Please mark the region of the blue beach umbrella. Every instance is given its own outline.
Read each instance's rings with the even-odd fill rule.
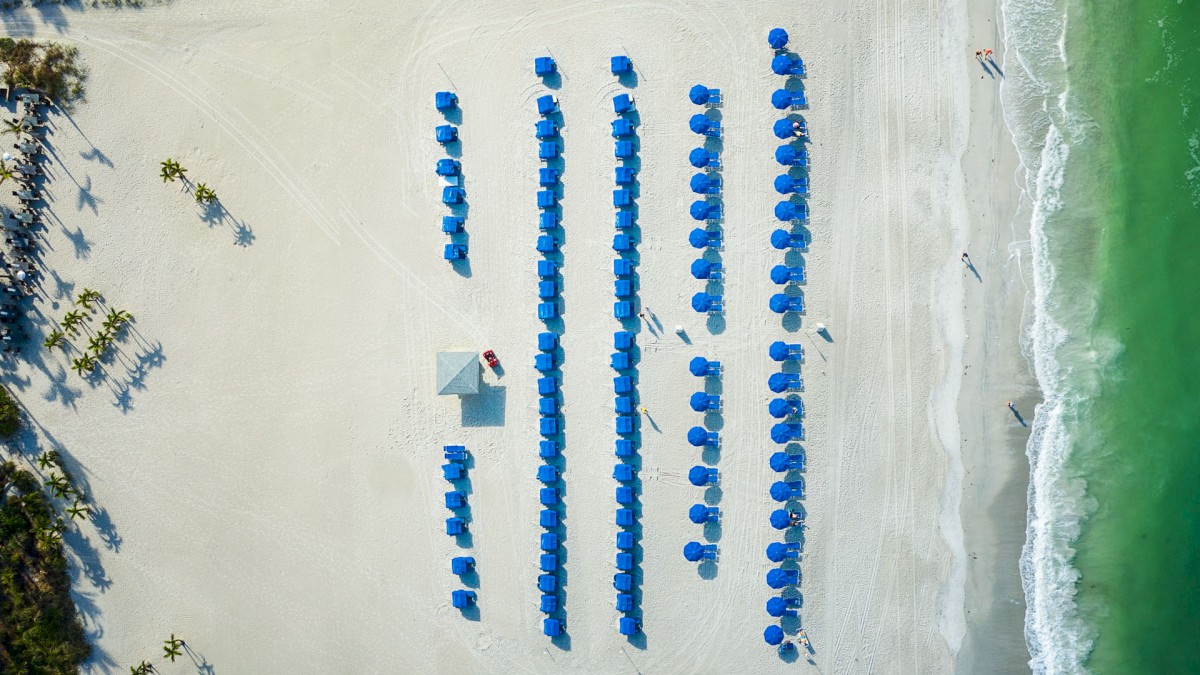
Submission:
[[[794,424],[778,423],[773,425],[770,431],[770,436],[773,441],[779,444],[783,444],[792,441],[799,441],[803,440],[803,427],[799,424]]]
[[[709,365],[708,360],[700,356],[692,358],[689,364],[689,370],[691,374],[697,377],[702,377],[708,375]]]
[[[693,277],[697,279],[707,279],[712,271],[712,265],[710,262],[703,259],[696,259],[691,265],[690,270]],[[689,241],[691,240],[689,236]]]
[[[769,414],[776,419],[782,418],[793,412],[793,406],[787,400],[780,398],[775,398],[769,402],[768,407]]]
[[[769,520],[772,527],[778,530],[782,530],[792,526],[796,521],[789,512],[783,509],[777,509],[771,513]]]
[[[694,114],[689,121],[689,127],[693,133],[703,134],[710,130],[712,126],[712,121],[706,116],[702,114]]]
[[[803,490],[803,481],[777,481],[770,486],[769,493],[772,499],[778,502],[785,502],[791,499],[801,497]]]
[[[772,454],[769,459],[769,465],[772,470],[778,473],[800,468],[804,458],[800,455],[791,455],[781,451]]]
[[[767,585],[772,588],[777,590],[789,585],[797,585],[799,582],[799,574],[798,570],[777,568],[768,571],[766,575]]]
[[[792,165],[795,163],[797,156],[796,150],[790,145],[783,145],[778,147],[774,154],[777,162],[782,165]]]
[[[709,213],[710,208],[707,202],[700,200],[692,202],[689,208],[689,212],[692,218],[696,220],[703,220],[707,218]]]
[[[689,444],[699,447],[708,444],[708,433],[703,427],[695,426],[688,430],[686,437]]]
[[[792,104],[792,96],[786,89],[778,89],[771,95],[771,103],[776,109],[783,110],[789,108]]]
[[[689,163],[696,168],[702,168],[707,166],[710,164],[711,154],[703,148],[695,148],[689,152]]]
[[[783,49],[787,45],[789,38],[788,33],[782,28],[777,27],[770,30],[768,37],[768,43],[771,48],[778,50]]]
[[[777,219],[784,222],[788,222],[797,219],[798,215],[798,211],[796,205],[788,201],[781,201],[774,207],[774,214]]]
[[[713,507],[709,507],[703,504],[694,504],[689,510],[689,520],[696,524],[703,524],[715,518],[717,513],[717,509]]]
[[[689,400],[689,404],[692,409],[697,412],[703,412],[709,409],[709,399],[707,394],[703,392],[697,392],[692,394]]]
[[[695,84],[689,91],[689,98],[692,103],[699,105],[707,103],[710,97],[708,87],[700,84]]]
[[[696,562],[702,559],[704,550],[702,545],[698,542],[693,541],[685,544],[683,551],[685,559],[691,562]]]
[[[776,121],[773,125],[773,132],[776,137],[782,140],[790,139],[794,137],[795,133],[792,120],[786,119],[787,118]]]
[[[692,191],[697,194],[706,194],[713,187],[715,182],[703,173],[697,173],[691,177],[689,185]]]

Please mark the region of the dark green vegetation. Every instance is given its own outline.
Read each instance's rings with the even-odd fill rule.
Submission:
[[[90,653],[82,624],[70,595],[70,583],[61,537],[66,525],[33,473],[18,468],[12,461],[0,463],[0,672],[38,674],[74,673]]]
[[[10,90],[20,87],[34,88],[48,96],[52,101],[66,109],[84,98],[84,82],[87,76],[86,68],[80,62],[77,48],[50,42],[39,42],[25,38],[15,39],[4,37],[0,39],[0,62],[6,67],[2,78]]]
[[[20,424],[20,418],[19,409],[17,403],[5,387],[0,386],[0,440],[10,438],[18,431]]]

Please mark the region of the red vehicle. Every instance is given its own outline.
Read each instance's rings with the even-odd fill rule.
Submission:
[[[483,357],[486,361],[489,367],[493,368],[497,367],[499,363],[494,351],[489,349],[483,353]]]

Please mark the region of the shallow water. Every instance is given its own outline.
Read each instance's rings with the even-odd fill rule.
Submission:
[[[1200,122],[1200,5],[1176,0],[1101,1],[1005,0],[1004,10],[1009,46],[1005,112],[1029,174],[1036,308],[1025,344],[1047,401],[1038,412],[1029,447],[1031,463],[1030,520],[1022,571],[1028,602],[1026,633],[1038,672],[1200,672],[1200,651],[1192,645],[1200,630],[1200,599],[1194,574],[1200,561],[1200,395],[1200,277]]]

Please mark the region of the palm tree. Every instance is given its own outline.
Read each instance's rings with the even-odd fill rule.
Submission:
[[[172,182],[179,178],[183,178],[187,170],[174,160],[170,158],[168,158],[160,163],[161,167],[161,171],[160,175],[164,183],[168,181]]]
[[[87,504],[76,499],[74,501],[72,506],[65,509],[73,521],[76,517],[88,518],[92,513],[92,509]]]
[[[177,639],[172,632],[170,639],[164,641],[164,656],[174,663],[175,658],[183,654],[182,653],[179,648],[185,643],[181,640]]]
[[[0,133],[5,134],[12,134],[18,136],[25,130],[19,119],[15,121],[11,120],[3,120],[3,129],[0,129]]]
[[[61,347],[64,351],[66,346],[65,334],[60,329],[53,329],[47,336],[44,341],[43,344],[49,351],[56,347]]]
[[[79,294],[75,300],[75,304],[89,310],[92,309],[91,303],[101,299],[101,294],[97,291],[85,287]]]
[[[88,348],[93,354],[97,358],[101,357],[105,351],[111,339],[107,337],[107,333],[102,333],[96,335],[89,339]]]
[[[51,466],[56,466],[55,457],[48,452],[44,452],[39,455],[37,461],[40,469],[44,471]]]
[[[0,161],[0,184],[15,177],[15,175],[11,167],[6,162]]]
[[[62,542],[61,532],[52,527],[40,530],[36,534],[38,541],[48,548],[51,548]]]
[[[76,326],[81,325],[85,318],[85,317],[80,311],[72,310],[65,314],[61,323],[62,328],[66,331],[74,333]]]
[[[45,486],[51,489],[55,496],[59,498],[65,497],[71,490],[71,486],[69,482],[63,474],[56,472],[51,472],[50,476],[45,482]]]
[[[151,675],[153,666],[147,661],[144,660],[137,665],[129,667],[131,675]]]
[[[73,359],[71,368],[77,372],[82,377],[85,373],[90,373],[94,371],[96,365],[94,359],[86,353],[79,358]]]
[[[214,191],[207,187],[205,183],[198,183],[194,189],[195,199],[197,204],[208,204],[217,200],[217,196]]]

